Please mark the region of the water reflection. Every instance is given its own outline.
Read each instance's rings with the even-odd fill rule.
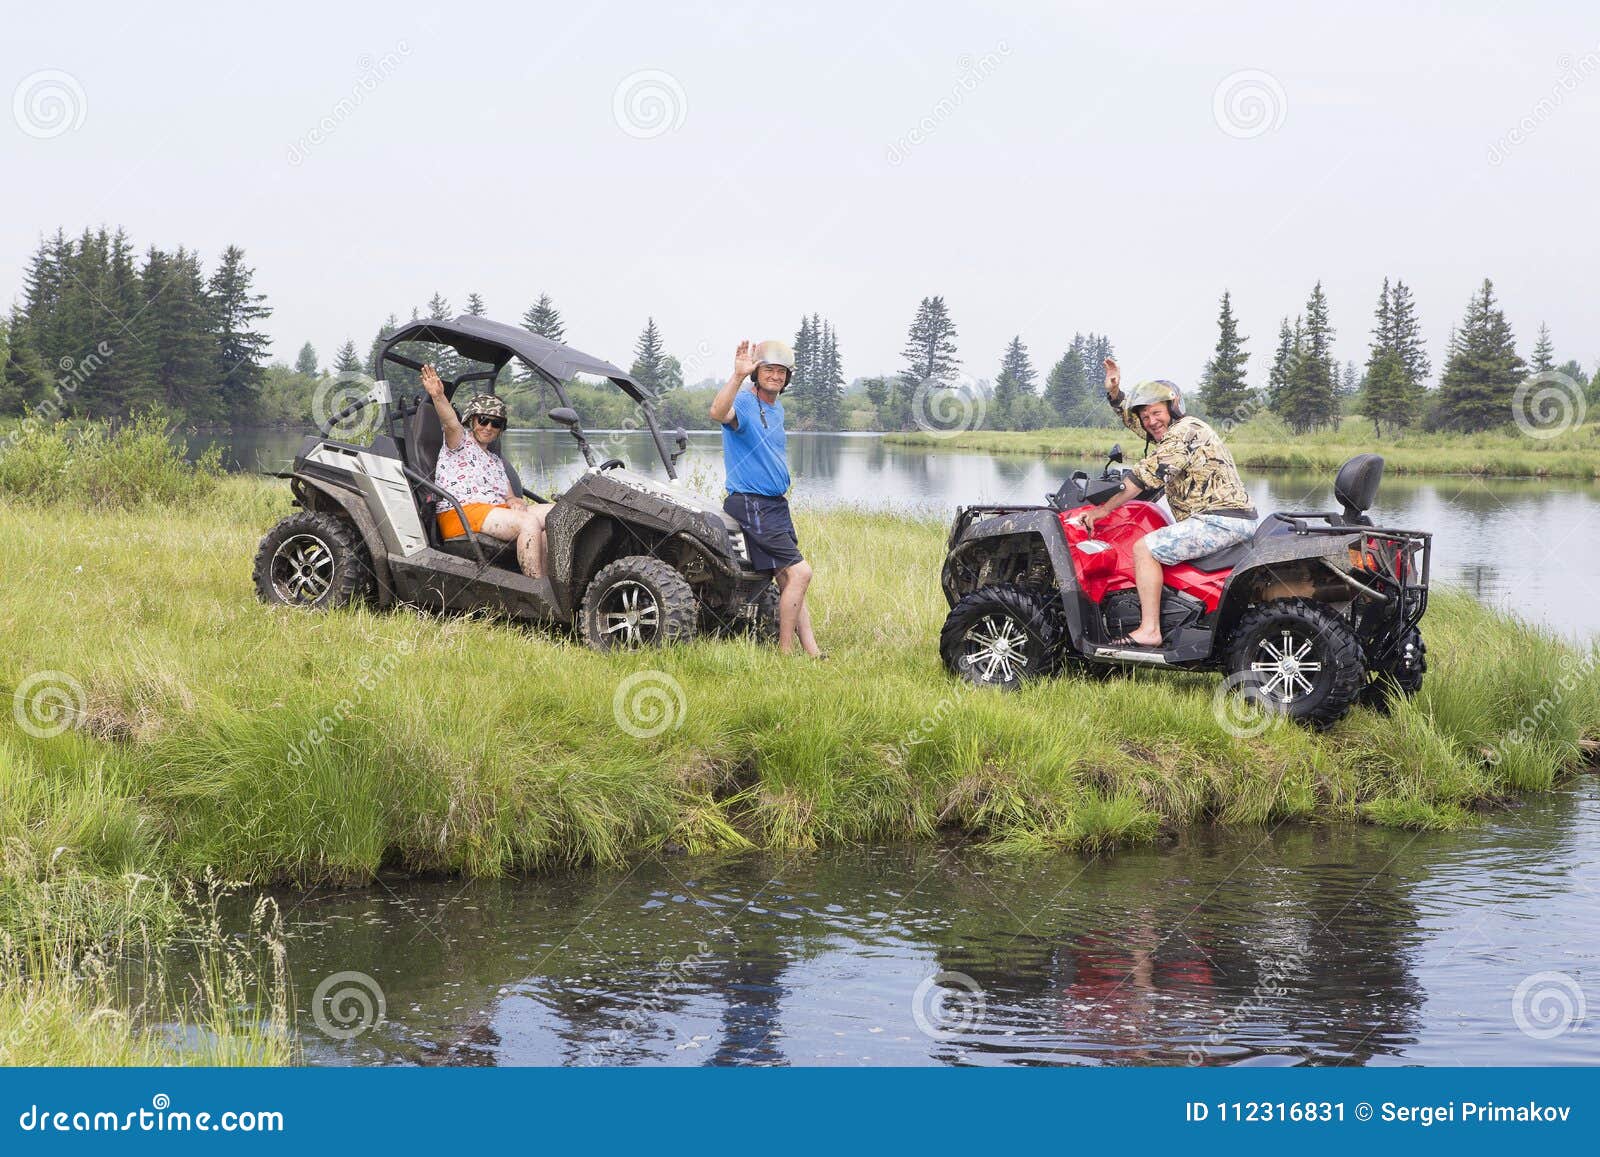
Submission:
[[[1169,845],[1096,858],[1052,857],[1010,864],[959,846],[864,847],[803,854],[652,860],[627,871],[576,872],[536,880],[441,884],[293,897],[291,961],[302,1002],[325,975],[356,967],[384,986],[390,1020],[351,1042],[324,1041],[301,1008],[308,1058],[316,1063],[769,1065],[774,1064],[1564,1064],[1600,1062],[1600,1037],[1581,1025],[1548,1041],[1518,1031],[1510,995],[1527,975],[1562,968],[1579,977],[1600,946],[1589,903],[1600,877],[1591,849],[1600,835],[1600,792],[1591,778],[1575,793],[1544,797],[1480,831],[1442,836],[1337,826],[1238,832],[1196,828]],[[981,1002],[947,1016],[917,997],[919,985],[937,974],[961,974],[981,991]]]

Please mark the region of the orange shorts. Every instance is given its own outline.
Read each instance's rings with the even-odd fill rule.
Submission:
[[[468,525],[473,532],[479,532],[488,513],[495,509],[509,509],[509,504],[505,503],[490,504],[482,503],[464,504],[462,508],[466,515]],[[464,535],[466,531],[461,524],[461,520],[454,510],[438,513],[437,518],[442,538],[449,539]]]

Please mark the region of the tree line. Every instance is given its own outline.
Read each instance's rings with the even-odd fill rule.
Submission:
[[[272,314],[239,247],[228,245],[208,276],[195,250],[150,247],[138,255],[124,230],[100,228],[69,239],[62,230],[43,240],[29,261],[20,298],[0,322],[0,416],[22,414],[43,406],[60,415],[116,419],[154,406],[187,423],[307,422],[317,388],[330,376],[369,373],[378,350],[403,325],[397,313],[388,314],[363,353],[347,338],[326,367],[309,341],[291,363],[265,363],[270,340],[258,328]],[[1336,426],[1349,417],[1365,418],[1379,434],[1413,428],[1476,431],[1509,423],[1515,390],[1532,375],[1559,373],[1592,395],[1600,390],[1573,358],[1558,366],[1549,329],[1542,326],[1527,360],[1519,356],[1513,331],[1486,277],[1450,335],[1440,380],[1433,386],[1417,304],[1404,280],[1385,278],[1376,303],[1365,365],[1335,360],[1329,304],[1319,280],[1300,313],[1281,319],[1273,358],[1259,387],[1247,379],[1249,357],[1229,290],[1220,298],[1215,349],[1189,399],[1192,409],[1214,421],[1232,425],[1268,411],[1298,434]],[[991,379],[964,374],[956,323],[944,296],[922,298],[908,326],[899,373],[850,380],[844,372],[842,339],[832,321],[816,311],[802,316],[792,342],[796,365],[785,398],[796,429],[914,429],[937,393],[959,389],[983,397],[983,426],[996,429],[1113,425],[1102,389],[1102,362],[1115,351],[1106,334],[1078,331],[1042,376],[1020,333],[1006,343]],[[686,384],[684,366],[651,316],[636,339],[628,372],[656,398],[665,424],[702,425],[721,363],[716,357],[690,359],[701,380]],[[525,370],[499,382],[516,423],[545,425],[554,400],[544,382]],[[570,382],[565,387],[590,426],[627,425],[632,406],[613,390]],[[549,293],[541,292],[519,317],[524,329],[555,341],[566,341],[567,325]],[[402,353],[438,361],[448,377],[468,367],[461,359],[421,344]],[[410,320],[449,320],[458,311],[437,291]],[[467,293],[465,313],[483,317],[488,309],[481,293]],[[415,372],[390,366],[388,376],[414,386]]]
[[[41,408],[62,416],[117,417],[160,407],[194,422],[248,422],[257,411],[269,338],[257,328],[271,313],[262,294],[252,291],[253,274],[240,247],[228,245],[208,277],[198,253],[182,246],[170,251],[153,246],[138,254],[125,231],[100,228],[70,239],[61,229],[41,242],[27,264],[21,295],[0,326],[0,415],[20,415]]]

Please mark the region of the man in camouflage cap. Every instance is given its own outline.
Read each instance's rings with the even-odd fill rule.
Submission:
[[[1101,505],[1092,507],[1077,519],[1091,535],[1096,522],[1148,488],[1164,487],[1175,522],[1146,535],[1134,544],[1135,580],[1141,607],[1141,625],[1113,645],[1159,647],[1163,642],[1159,619],[1163,567],[1199,557],[1251,538],[1257,517],[1230,453],[1212,426],[1183,412],[1181,394],[1173,383],[1163,380],[1140,382],[1126,398],[1120,389],[1120,370],[1112,358],[1104,360],[1107,400],[1126,426],[1154,444],[1148,455],[1127,473],[1122,489]]]

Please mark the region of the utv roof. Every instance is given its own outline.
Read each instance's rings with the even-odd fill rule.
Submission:
[[[374,371],[376,376],[382,376],[381,362],[385,356],[405,363],[409,361],[389,352],[397,345],[409,341],[431,342],[451,346],[464,357],[501,367],[515,355],[557,384],[580,372],[607,378],[637,403],[645,401],[647,394],[643,387],[619,367],[594,356],[530,332],[522,327],[464,314],[450,320],[424,320],[411,322],[398,329],[386,340]]]

